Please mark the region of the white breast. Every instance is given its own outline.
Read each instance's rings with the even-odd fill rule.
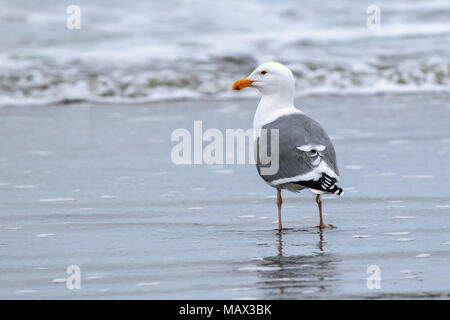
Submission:
[[[262,101],[261,101],[255,113],[254,117],[253,126],[257,138],[259,136],[260,130],[263,126],[271,122],[275,121],[279,117],[291,114],[298,113],[304,113],[293,106],[284,107],[280,108],[275,106],[270,106],[262,105]]]

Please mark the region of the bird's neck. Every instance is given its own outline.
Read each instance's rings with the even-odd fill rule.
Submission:
[[[264,94],[262,96],[255,113],[253,126],[255,130],[259,130],[266,124],[271,122],[275,120],[281,116],[293,113],[297,113],[302,112],[294,106],[293,101],[293,95],[284,95],[274,94],[268,95]]]

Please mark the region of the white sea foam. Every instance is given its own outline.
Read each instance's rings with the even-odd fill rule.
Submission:
[[[388,232],[383,234],[388,235],[394,235],[392,236],[406,235],[410,234],[410,232]]]
[[[409,269],[404,269],[406,270],[400,270],[400,273],[408,274],[413,273],[413,271]]]
[[[160,284],[160,282],[139,282],[141,283],[137,283],[136,286],[141,286],[139,287],[148,286],[156,286]]]
[[[134,77],[104,73],[99,73],[94,79],[89,72],[78,71],[75,77],[80,79],[74,83],[72,74],[61,68],[60,72],[40,70],[41,75],[31,74],[25,70],[16,73],[16,78],[11,74],[4,78],[8,83],[3,83],[0,77],[0,86],[6,87],[0,99],[0,105],[28,105],[79,102],[89,102],[107,104],[138,104],[162,101],[206,99],[251,98],[256,97],[257,93],[250,90],[244,93],[230,92],[229,85],[237,77],[243,75],[237,71],[231,72],[234,68],[230,68],[226,81],[217,69],[215,77],[210,77],[212,73],[194,69],[198,66],[193,64],[185,70],[170,76],[155,70],[151,72],[135,71]],[[449,64],[442,63],[438,68],[431,64],[427,65],[422,61],[417,61],[414,66],[404,67],[394,64],[386,68],[381,64],[375,67],[367,65],[372,71],[355,72],[349,65],[332,66],[304,64],[294,72],[297,76],[298,87],[303,89],[296,94],[299,96],[329,94],[373,94],[389,92],[447,92],[450,79],[448,74]],[[129,120],[131,122],[158,121],[149,115]],[[405,141],[393,140],[390,144],[403,144]],[[27,78],[32,78],[34,83],[24,85]],[[205,61],[204,64],[215,64],[215,61]],[[223,66],[219,64],[217,68],[223,71]],[[248,66],[255,65],[252,61]],[[130,72],[123,69],[123,73]]]
[[[399,238],[395,240],[401,242],[407,242],[415,240],[412,238]]]
[[[13,188],[16,189],[32,189],[37,188],[37,185],[14,185]]]
[[[93,273],[95,274],[91,274],[86,277],[87,280],[96,280],[105,278],[108,275],[105,273]]]
[[[168,198],[175,197],[175,194],[169,193],[165,193],[167,194],[161,194],[160,197],[163,198]]]
[[[53,151],[43,150],[33,150],[29,151],[30,156],[31,155],[44,156],[48,156],[53,155]]]
[[[365,177],[371,177],[369,178],[376,177],[380,177],[391,176],[395,176],[398,174],[395,172],[380,172],[382,173],[372,174],[366,174],[362,176]]]
[[[198,192],[203,191],[206,189],[202,187],[197,187],[195,188],[191,188],[190,191]]]
[[[249,272],[258,271],[274,271],[281,270],[281,268],[279,267],[261,266],[250,266],[246,267],[242,267],[237,270],[242,271],[251,271]]]
[[[35,235],[40,238],[45,238],[55,236],[55,234],[49,233],[44,233],[40,234]]]
[[[45,203],[49,203],[62,202],[75,201],[75,199],[73,198],[47,198],[45,199],[41,199],[37,201],[40,202]]]
[[[233,170],[231,169],[218,169],[214,170],[215,173],[224,174],[229,174],[233,172]]]
[[[431,179],[435,177],[431,175],[405,175],[403,176],[402,177],[402,178],[411,179]]]
[[[347,165],[346,168],[350,170],[359,170],[365,167],[362,165]]]
[[[409,140],[403,139],[398,139],[396,140],[391,140],[387,142],[392,145],[394,145],[409,144],[413,141]]]
[[[109,195],[103,195],[99,197],[101,198],[99,199],[115,199],[116,197],[117,196]]]
[[[5,227],[5,230],[14,231],[20,230],[23,228],[21,227]]]
[[[14,293],[19,294],[30,294],[38,292],[35,290],[27,289],[22,289],[24,290],[19,290]]]
[[[195,211],[201,210],[204,208],[202,207],[191,207],[189,208],[188,209],[188,210]]]
[[[298,95],[333,94],[370,94],[386,92],[447,92],[450,81],[450,64],[441,53],[447,50],[447,43],[441,39],[450,35],[450,24],[445,14],[448,4],[424,6],[420,3],[411,4],[407,1],[383,3],[382,8],[397,17],[395,24],[384,21],[381,30],[368,31],[350,2],[343,3],[340,18],[330,25],[327,20],[337,9],[333,6],[325,7],[319,3],[299,7],[293,0],[276,3],[249,1],[239,3],[239,13],[231,3],[224,1],[211,6],[207,0],[198,0],[195,5],[185,7],[174,15],[172,2],[162,2],[156,7],[145,1],[135,0],[131,6],[120,0],[113,7],[91,2],[90,11],[102,13],[101,17],[89,21],[89,34],[71,38],[71,46],[67,46],[66,34],[41,32],[52,29],[60,18],[47,2],[41,4],[42,10],[37,11],[25,3],[16,4],[13,12],[1,12],[4,22],[12,17],[23,16],[21,24],[9,24],[10,40],[0,55],[0,105],[24,105],[80,102],[84,101],[103,104],[134,103],[191,99],[213,99],[255,97],[257,92],[249,90],[241,93],[231,92],[230,85],[239,76],[245,76],[259,63],[276,58],[292,68],[298,84]],[[34,46],[28,46],[28,34],[22,30],[34,28],[37,24],[41,29]],[[227,114],[236,111],[234,104],[218,109],[218,113]],[[109,113],[108,118],[119,119],[121,114]],[[138,121],[154,121],[149,117],[142,117]],[[167,17],[166,23],[161,24],[161,16]]]

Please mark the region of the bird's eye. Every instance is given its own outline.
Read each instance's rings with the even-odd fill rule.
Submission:
[[[264,71],[259,72],[261,73],[259,74],[264,75],[268,72],[264,70]]]

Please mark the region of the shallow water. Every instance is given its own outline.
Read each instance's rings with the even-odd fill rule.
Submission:
[[[192,131],[194,120],[203,120],[203,128],[250,128],[256,101],[188,102],[125,106],[79,105],[0,108],[0,205],[0,298],[143,298],[163,299],[186,298],[202,299],[243,298],[281,299],[322,298],[447,298],[450,291],[450,171],[448,167],[450,147],[449,95],[389,95],[360,97],[313,97],[299,99],[296,104],[324,125],[335,144],[345,193],[343,197],[324,200],[325,222],[338,227],[321,232],[311,226],[318,224],[318,215],[312,194],[306,191],[299,194],[284,193],[283,223],[287,229],[280,234],[276,229],[275,191],[262,182],[253,165],[175,166],[170,160],[170,152],[175,143],[170,141],[171,132],[178,127]],[[81,270],[81,290],[67,290],[65,282],[68,265],[78,265]],[[377,265],[381,272],[381,289],[367,289],[367,267]]]

